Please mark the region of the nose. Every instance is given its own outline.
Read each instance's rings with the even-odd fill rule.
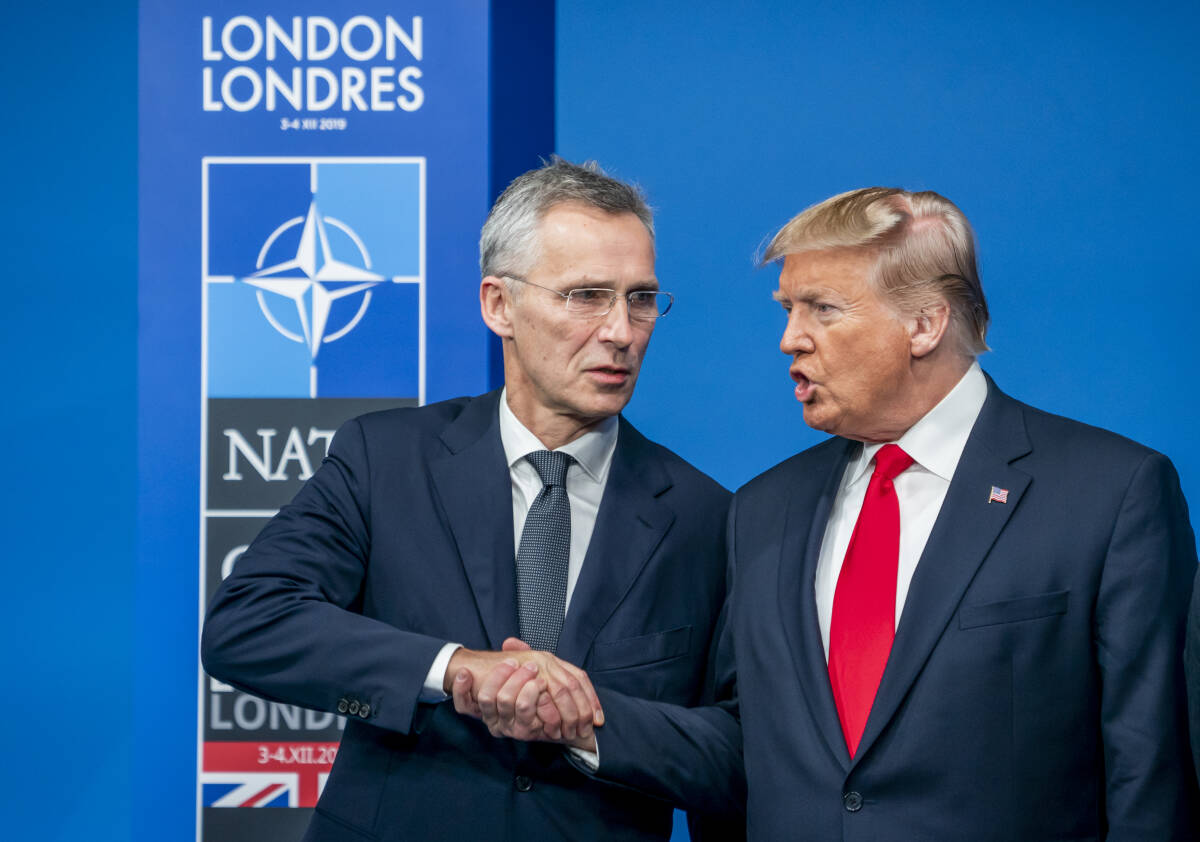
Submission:
[[[780,341],[780,350],[791,357],[804,353],[810,353],[813,349],[812,338],[803,320],[803,316],[797,307],[791,311]]]
[[[622,295],[617,295],[610,312],[604,316],[599,331],[598,338],[602,341],[609,342],[620,348],[628,347],[633,342],[633,326],[630,319],[627,299]]]

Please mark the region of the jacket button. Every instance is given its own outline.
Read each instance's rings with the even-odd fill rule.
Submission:
[[[348,709],[349,715],[358,715],[360,707],[360,703],[356,700],[349,701]]]
[[[337,711],[339,714],[343,714],[347,713],[348,707],[348,703],[347,699],[343,698],[338,701],[337,706]]]
[[[366,703],[362,703],[359,709],[359,715],[365,719],[369,717],[371,710],[370,705]]]
[[[533,786],[533,781],[529,776],[523,775],[517,775],[514,779],[514,785],[517,791],[522,792],[527,792],[531,790]]]
[[[855,791],[850,791],[844,795],[843,801],[844,807],[848,812],[856,812],[862,809],[863,801],[861,794]]]

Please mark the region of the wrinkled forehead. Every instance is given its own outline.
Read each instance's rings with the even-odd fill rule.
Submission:
[[[559,212],[576,212],[601,218],[618,219],[630,218],[638,221],[651,241],[652,246],[655,241],[655,230],[652,216],[644,220],[635,212],[629,209],[613,210],[576,198],[563,198],[552,201],[544,207],[538,209],[536,219],[538,228],[549,217]]]
[[[530,274],[608,282],[648,281],[655,277],[655,255],[652,241],[641,220],[633,213],[612,213],[578,204],[560,206],[549,213],[539,226],[539,242],[530,269]]]
[[[571,232],[594,230],[598,228],[620,228],[640,232],[647,240],[652,252],[654,248],[654,232],[632,211],[610,211],[581,201],[562,201],[552,205],[540,213],[534,229],[540,239],[550,236],[557,230],[565,228]]]
[[[879,252],[875,249],[855,247],[804,250],[790,253],[779,259],[780,267],[779,285],[781,291],[788,287],[823,285],[842,285],[848,282],[860,282],[874,286],[876,273],[879,263]]]

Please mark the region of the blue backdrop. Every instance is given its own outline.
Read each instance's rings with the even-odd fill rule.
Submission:
[[[592,157],[644,185],[659,212],[660,276],[679,303],[658,329],[630,417],[731,487],[818,438],[803,427],[778,343],[783,317],[770,299],[777,272],[753,269],[752,255],[763,239],[799,209],[834,192],[874,183],[938,189],[960,204],[977,227],[994,328],[984,364],[1004,389],[1030,403],[1123,432],[1167,452],[1179,467],[1189,499],[1200,500],[1200,465],[1191,428],[1198,401],[1191,324],[1200,307],[1189,214],[1200,178],[1193,156],[1198,120],[1200,7],[1187,2],[1017,4],[756,2],[668,4],[560,0],[557,21],[557,148],[568,158]],[[5,509],[7,579],[0,616],[4,710],[13,734],[2,778],[8,836],[54,840],[129,840],[134,810],[159,822],[152,839],[188,839],[193,831],[190,789],[182,812],[159,808],[142,794],[148,780],[191,780],[194,756],[155,749],[153,733],[138,733],[138,764],[131,764],[134,638],[156,635],[156,628],[133,628],[136,225],[136,7],[127,0],[96,6],[70,0],[50,8],[7,8],[6,30],[17,34],[4,54],[5,156],[6,307],[0,308],[2,422],[11,470]],[[153,694],[154,675],[139,676],[139,694]],[[194,658],[194,640],[179,640],[180,658]],[[172,749],[195,742],[185,733],[165,741]]]
[[[8,725],[10,758],[0,765],[0,797],[6,839],[129,840],[134,787],[131,769],[134,511],[136,466],[135,386],[136,272],[136,6],[127,0],[101,5],[73,1],[54,5],[6,4],[2,16],[7,45],[0,53],[0,110],[7,124],[2,136],[4,262],[0,311],[0,430],[6,445],[0,548],[4,577],[0,593],[0,716]]]
[[[678,295],[676,307],[658,329],[629,416],[732,488],[821,437],[805,429],[778,343],[784,316],[770,297],[779,271],[753,269],[755,248],[794,213],[839,191],[876,184],[939,191],[960,205],[976,227],[993,326],[984,366],[1007,392],[1034,405],[1121,432],[1167,453],[1176,462],[1193,505],[1200,505],[1200,459],[1192,432],[1200,401],[1193,342],[1200,305],[1192,219],[1200,178],[1195,149],[1200,123],[1200,6],[1189,2],[1101,3],[796,2],[690,3],[686,15],[669,5],[617,0],[607,3],[559,2],[557,148],[567,157],[593,156],[644,185],[659,213],[659,278]]]

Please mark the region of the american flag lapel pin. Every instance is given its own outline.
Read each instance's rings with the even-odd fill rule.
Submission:
[[[1009,491],[1005,489],[994,486],[992,486],[990,492],[988,500],[988,504],[995,502],[1006,504],[1007,502]]]

